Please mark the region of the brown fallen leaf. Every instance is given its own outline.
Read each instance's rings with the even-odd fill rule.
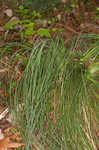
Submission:
[[[16,142],[15,142],[11,140],[16,140],[18,137],[19,132],[16,133],[7,137],[4,137],[4,138],[0,140],[0,150],[5,150],[7,148],[18,148],[22,146],[26,146],[25,145],[24,143]]]

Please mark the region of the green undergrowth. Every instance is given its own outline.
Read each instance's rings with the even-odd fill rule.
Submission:
[[[10,102],[12,110],[16,115],[18,123],[18,127],[26,144],[25,149],[28,150],[32,149],[45,150],[92,150],[96,150],[98,147],[98,138],[96,132],[98,130],[99,112],[99,95],[98,91],[99,85],[98,83],[99,79],[99,35],[82,35],[78,43],[76,38],[71,40],[70,48],[66,48],[62,39],[58,37],[54,39],[44,40],[30,48],[31,49],[31,53],[25,69],[16,87],[14,99],[14,104],[12,103],[12,99],[10,99]]]

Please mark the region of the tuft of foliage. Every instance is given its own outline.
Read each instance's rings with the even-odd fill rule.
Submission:
[[[60,3],[60,0],[56,0],[52,1],[48,0],[31,0],[27,1],[29,0],[24,0],[24,5],[29,8],[34,9],[40,9],[45,10],[43,9],[48,10],[50,8],[54,7],[55,5]]]
[[[78,45],[76,40],[71,40],[71,45],[67,50],[64,44],[64,41],[59,38],[47,40],[42,41],[31,48],[31,54],[25,70],[22,77],[17,86],[15,95],[14,100],[13,110],[16,114],[17,119],[20,125],[20,130],[24,139],[26,145],[25,150],[31,150],[33,145],[36,149],[45,150],[80,150],[97,150],[98,140],[95,131],[97,127],[99,119],[99,113],[98,109],[99,103],[98,99],[99,95],[98,93],[99,69],[99,43],[98,45],[99,35],[83,35]],[[92,46],[85,45],[86,41],[86,38],[90,39],[93,43]],[[76,50],[78,46],[80,50]],[[18,110],[15,109],[17,105]],[[75,51],[75,45],[77,46]],[[84,51],[84,46],[86,47]],[[94,43],[93,38],[95,41]]]

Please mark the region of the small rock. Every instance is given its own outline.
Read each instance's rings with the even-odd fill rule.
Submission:
[[[6,9],[4,12],[8,17],[12,17],[13,15],[13,13],[11,9]]]

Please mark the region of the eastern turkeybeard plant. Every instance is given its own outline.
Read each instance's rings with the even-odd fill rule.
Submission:
[[[24,138],[26,144],[25,149],[28,150],[35,148],[39,150],[90,150],[96,150],[99,146],[98,141],[98,137],[97,133],[99,129],[98,127],[99,115],[99,96],[98,92],[99,70],[99,42],[98,44],[99,36],[97,35],[82,35],[77,45],[76,40],[71,40],[69,49],[65,47],[63,40],[59,38],[42,41],[38,44],[35,44],[31,50],[31,54],[27,65],[22,77],[17,86],[15,97],[15,102],[14,109],[17,105],[19,111],[16,111],[16,115],[19,123],[20,132],[21,131]]]

